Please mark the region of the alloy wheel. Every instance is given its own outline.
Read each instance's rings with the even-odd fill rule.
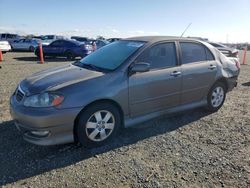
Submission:
[[[91,115],[86,124],[85,129],[87,137],[91,140],[97,142],[102,141],[106,139],[110,136],[114,129],[115,123],[115,119],[113,114],[109,111],[104,110],[100,110]]]
[[[224,89],[220,86],[217,87],[216,86],[212,92],[211,98],[211,102],[212,106],[216,108],[220,106],[223,102],[225,94],[224,91]]]

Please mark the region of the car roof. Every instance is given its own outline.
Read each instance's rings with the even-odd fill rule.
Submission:
[[[67,39],[58,39],[52,42],[60,41],[64,41],[72,43],[79,45],[82,43],[80,42],[75,40]]]
[[[200,40],[189,38],[184,37],[170,36],[141,36],[137,37],[132,37],[124,39],[121,40],[128,40],[139,41],[148,42],[152,43],[166,40],[176,40],[180,41],[178,40],[189,41],[198,41]]]

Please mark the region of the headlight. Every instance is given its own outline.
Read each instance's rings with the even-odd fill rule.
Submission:
[[[29,97],[25,98],[24,102],[24,106],[29,107],[47,107],[56,106],[60,104],[61,104],[64,99],[64,97],[62,95],[50,93],[41,93],[43,94],[33,95]]]

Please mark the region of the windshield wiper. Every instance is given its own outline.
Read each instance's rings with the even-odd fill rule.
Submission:
[[[82,63],[81,65],[85,68],[89,68],[93,70],[101,71],[102,72],[100,67],[98,67],[92,64],[88,64]]]
[[[110,72],[111,70],[96,66],[92,64],[85,63],[81,63],[81,61],[77,60],[79,61],[77,61],[73,63],[72,64],[79,67],[88,69],[97,71],[102,72]]]
[[[73,63],[73,65],[83,68],[84,68],[97,71],[101,72],[105,72],[109,71],[105,69],[94,65],[92,64],[81,63],[80,61],[77,61]]]

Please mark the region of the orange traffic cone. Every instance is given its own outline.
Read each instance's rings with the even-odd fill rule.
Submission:
[[[0,62],[3,61],[3,57],[1,49],[0,50]]]
[[[245,65],[246,65],[246,61],[247,51],[247,47],[244,48],[243,57],[242,64]]]
[[[44,60],[43,53],[42,45],[43,44],[39,43],[39,48],[40,62],[42,64],[44,64]]]

